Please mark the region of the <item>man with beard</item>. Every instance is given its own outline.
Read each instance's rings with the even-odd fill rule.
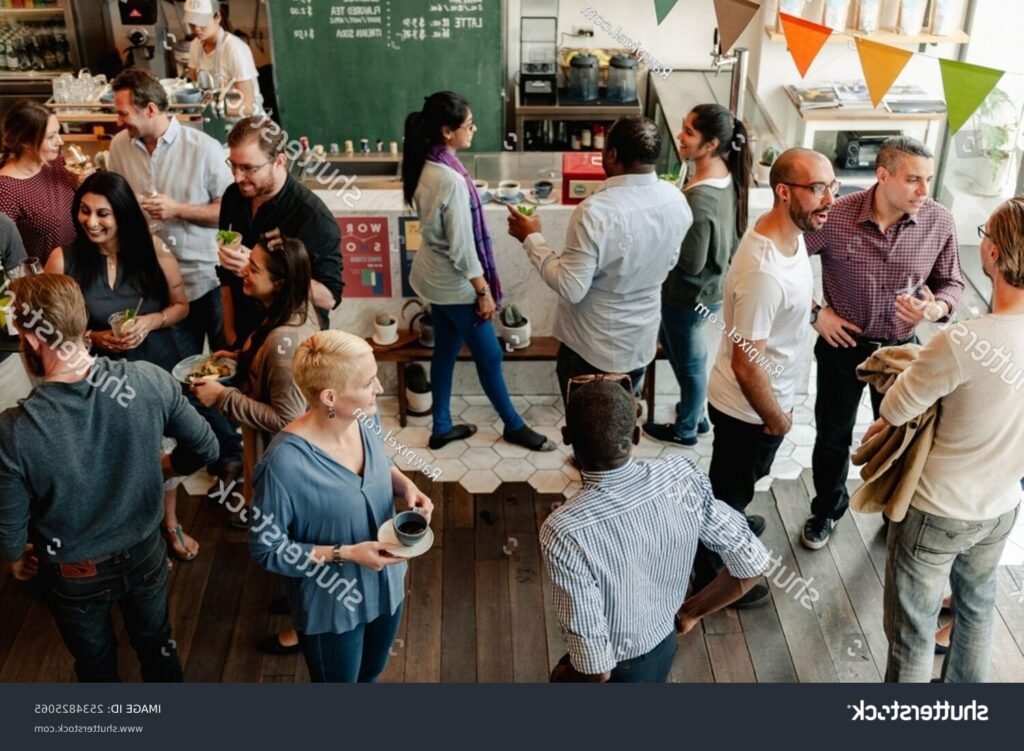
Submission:
[[[145,681],[182,681],[182,670],[169,624],[167,592],[167,549],[160,527],[164,514],[162,485],[170,475],[187,475],[218,456],[214,434],[183,396],[179,383],[153,363],[93,358],[84,342],[88,313],[77,283],[66,275],[44,274],[14,280],[10,290],[27,371],[43,380],[18,406],[0,413],[0,556],[12,563],[13,577],[25,581],[39,575],[62,636],[74,659],[78,681],[118,681],[117,644],[111,610],[118,602]],[[163,435],[177,440],[175,451],[159,460]]]
[[[792,412],[800,368],[808,354],[813,276],[802,233],[823,227],[839,187],[829,160],[812,150],[796,148],[785,151],[774,164],[769,178],[774,195],[774,207],[744,234],[727,274],[723,310],[726,340],[722,342],[709,382],[709,415],[714,427],[713,454],[709,473],[715,497],[742,512],[753,498],[755,483],[769,472],[776,453],[792,423]],[[695,591],[709,584],[722,566],[720,558],[703,546],[699,546],[694,567]],[[762,605],[770,596],[766,586],[757,585],[733,605],[738,608]],[[747,523],[759,535],[765,523],[762,517],[750,516]]]
[[[876,157],[877,183],[872,188],[838,198],[826,227],[805,237],[808,252],[821,255],[825,306],[813,305],[812,322],[820,336],[814,348],[817,362],[816,438],[812,459],[815,495],[800,539],[809,550],[825,547],[835,525],[850,504],[846,485],[853,428],[865,384],[856,377],[856,368],[880,347],[916,342],[915,327],[923,321],[942,321],[953,311],[964,289],[954,222],[949,211],[928,197],[928,183],[934,174],[934,158],[923,144],[909,137],[888,138]],[[869,386],[874,417],[878,418],[882,394]]]
[[[220,228],[241,234],[241,247],[220,246],[220,275],[225,312],[225,329],[228,341],[240,348],[262,319],[265,312],[260,302],[243,294],[242,281],[249,254],[263,233],[274,232],[301,240],[309,253],[312,269],[310,297],[319,314],[321,329],[329,328],[328,313],[340,303],[343,289],[339,226],[323,201],[288,173],[288,155],[285,148],[287,134],[265,117],[250,117],[239,121],[228,134],[229,166],[236,180],[224,194],[221,205]]]

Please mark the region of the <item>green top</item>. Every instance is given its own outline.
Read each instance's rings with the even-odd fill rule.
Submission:
[[[725,276],[740,239],[736,229],[736,198],[731,181],[726,188],[703,183],[686,190],[685,195],[692,211],[694,220],[682,244],[679,260],[663,284],[662,302],[681,307],[691,307],[699,303],[708,305],[722,301]]]

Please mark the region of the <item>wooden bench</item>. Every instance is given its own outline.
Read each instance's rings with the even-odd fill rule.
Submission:
[[[380,362],[395,362],[397,367],[397,386],[399,406],[399,422],[402,427],[406,427],[408,407],[406,393],[406,378],[405,365],[415,362],[431,361],[434,349],[420,345],[415,340],[403,346],[384,348],[378,346],[368,337],[367,342],[374,348],[376,360]],[[505,362],[522,362],[555,361],[560,342],[552,336],[533,336],[529,346],[521,349],[510,350],[502,343]],[[654,362],[648,365],[644,379],[642,398],[647,402],[647,420],[653,420],[655,401],[655,364],[657,359],[667,359],[666,354],[659,345]],[[459,361],[472,361],[472,355],[467,347],[463,346],[458,355]]]

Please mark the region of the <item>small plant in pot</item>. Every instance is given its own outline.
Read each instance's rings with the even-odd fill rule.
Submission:
[[[424,367],[420,364],[414,363],[406,366],[406,396],[409,415],[421,416],[430,414],[432,407],[432,401],[431,386]]]
[[[531,332],[529,320],[522,314],[516,305],[511,304],[502,309],[500,318],[502,325],[502,337],[507,345],[514,349],[521,349],[529,346]]]
[[[769,186],[770,171],[772,166],[778,155],[778,151],[774,146],[770,145],[763,150],[759,163],[755,166],[755,179],[760,186]]]

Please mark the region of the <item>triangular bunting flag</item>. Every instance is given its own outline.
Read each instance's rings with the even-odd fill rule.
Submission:
[[[869,93],[874,106],[878,107],[881,101],[898,77],[907,63],[913,56],[912,52],[856,37],[856,44]]]
[[[956,134],[990,93],[1003,75],[1004,71],[946,59],[939,59],[946,101],[950,134]]]
[[[751,20],[761,7],[750,0],[714,0],[720,43],[721,54],[726,54],[749,24]]]
[[[657,19],[657,23],[659,26],[662,22],[677,4],[678,0],[655,0],[655,4]]]
[[[779,15],[789,50],[802,78],[806,75],[808,69],[833,31],[827,27],[788,14],[780,13]]]

